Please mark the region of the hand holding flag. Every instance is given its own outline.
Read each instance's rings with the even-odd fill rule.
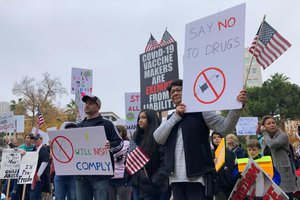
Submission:
[[[128,152],[126,160],[125,168],[127,172],[131,175],[133,174],[145,166],[146,163],[150,160],[140,147],[136,145],[134,141],[130,141],[130,146],[129,144]]]

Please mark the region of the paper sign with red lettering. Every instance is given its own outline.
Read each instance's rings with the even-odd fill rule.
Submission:
[[[136,129],[137,123],[138,115],[141,109],[140,93],[138,92],[134,92],[136,93],[125,93],[125,109],[126,125],[128,136],[132,136],[132,135]]]
[[[281,189],[262,169],[253,159],[250,159],[244,170],[242,174],[242,178],[239,179],[236,184],[229,198],[229,200],[238,200],[247,199],[245,198],[251,199],[257,197],[264,200],[274,199],[283,200],[288,200],[288,196]]]
[[[140,55],[140,83],[141,105],[141,109],[152,109],[156,111],[162,111],[171,110],[175,108],[174,104],[173,104],[167,89],[173,80],[178,79],[178,69],[177,46],[177,42],[173,42],[167,45],[164,45],[151,51],[146,52]]]
[[[184,65],[183,84],[183,103],[186,103],[186,112],[192,112],[234,109],[241,108],[242,104],[235,99],[243,87],[244,57],[245,18],[245,3],[237,6],[207,17],[186,24],[185,35]]]
[[[57,175],[113,175],[112,162],[111,162],[109,149],[105,148],[106,140],[106,136],[105,131],[103,126],[96,126],[92,127],[71,129],[53,131],[49,131],[49,136],[51,141],[54,165],[55,167],[55,171]]]

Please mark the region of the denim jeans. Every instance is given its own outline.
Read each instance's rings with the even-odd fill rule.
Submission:
[[[42,178],[41,181],[36,182],[36,185],[34,189],[32,190],[30,190],[30,200],[41,200],[42,198],[42,190],[45,184],[45,180],[44,182]]]
[[[76,177],[76,188],[77,200],[93,200],[94,197],[94,200],[108,200],[109,198],[109,180],[101,180],[100,181],[99,176],[80,176]]]
[[[74,176],[59,176],[55,175],[54,179],[55,197],[56,200],[65,200],[66,196],[68,200],[76,200],[76,177]]]
[[[156,195],[149,196],[142,198],[139,197],[139,188],[134,187],[132,188],[133,192],[134,200],[159,200],[160,198],[160,194],[156,194]]]

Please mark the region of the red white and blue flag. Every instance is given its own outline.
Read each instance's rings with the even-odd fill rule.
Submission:
[[[40,108],[38,108],[37,119],[37,128],[38,130],[41,126],[41,125],[45,123],[44,117],[43,116],[40,110]]]
[[[249,50],[250,53],[253,54],[256,59],[256,60],[263,68],[264,69],[268,67],[271,64],[287,50],[292,45],[284,38],[270,25],[265,21],[263,21],[259,29]]]
[[[165,31],[159,45],[162,46],[164,46],[172,43],[175,42],[174,38],[172,37],[170,33],[166,30]]]
[[[147,44],[145,48],[145,52],[146,52],[159,48],[160,46],[156,40],[153,36],[152,33]]]
[[[140,147],[136,145],[132,140],[130,143],[130,145],[128,151],[125,167],[126,171],[131,175],[138,171],[145,166],[146,163],[150,160]]]

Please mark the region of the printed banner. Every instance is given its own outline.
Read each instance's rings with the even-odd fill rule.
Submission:
[[[21,154],[19,150],[15,149],[3,149],[2,156],[1,166],[0,173],[0,179],[16,179],[19,171],[21,160]]]
[[[178,69],[177,46],[177,42],[172,43],[167,45],[148,52],[144,53],[140,55],[140,74],[141,90],[140,88],[141,96],[141,109],[152,109],[156,111],[162,111],[174,109],[175,107],[170,98],[167,88],[173,80],[178,79]]]
[[[245,19],[245,4],[240,5],[210,16],[186,24],[185,35],[184,70],[183,81],[183,101],[186,105],[186,112],[192,112],[233,109],[241,108],[242,104],[235,99],[243,88],[244,56]]]
[[[49,135],[51,140],[51,144],[53,148],[53,158],[55,169],[56,175],[113,175],[112,163],[111,160],[109,150],[105,148],[106,140],[105,130],[103,126],[98,126],[94,127],[60,130],[54,131],[49,131]]]
[[[37,166],[38,158],[38,152],[34,151],[36,152],[26,152],[25,155],[23,155],[19,172],[17,184],[32,184],[36,170]]]
[[[141,109],[140,93],[136,92],[137,93],[125,93],[125,111],[126,121],[126,125],[128,136],[130,136],[130,138],[132,138],[132,134],[135,132],[137,124],[138,115]]]

